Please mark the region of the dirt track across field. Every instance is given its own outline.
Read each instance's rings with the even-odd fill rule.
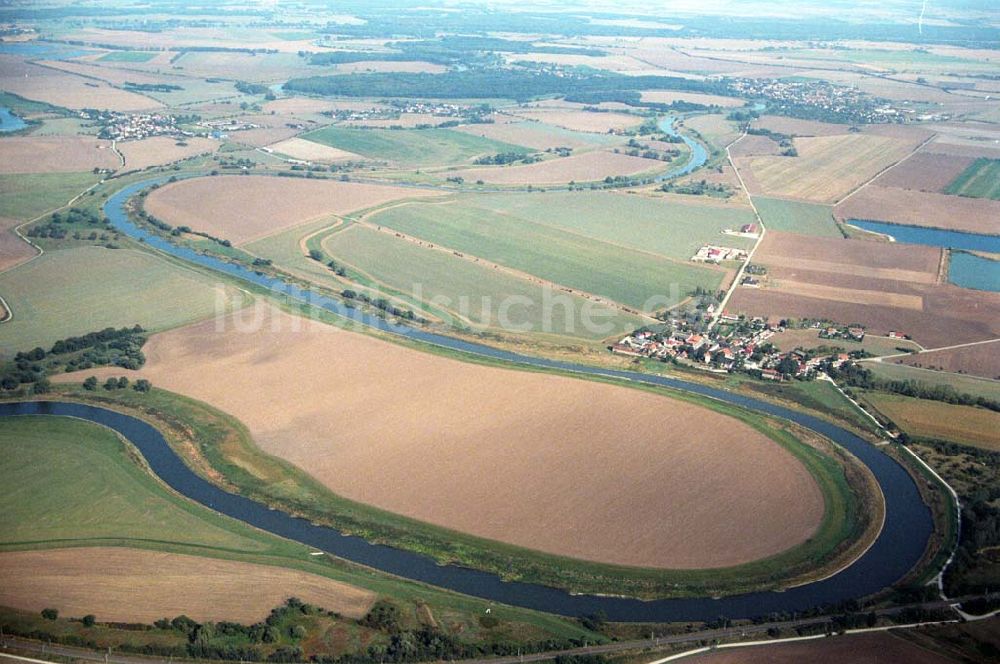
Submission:
[[[732,565],[772,555],[803,541],[813,533],[823,513],[822,497],[808,472],[785,450],[747,425],[702,408],[648,393],[588,381],[472,365],[419,352],[265,309],[256,322],[248,320],[251,309],[222,322],[222,333],[213,321],[154,336],[144,349],[149,360],[140,373],[156,385],[206,401],[243,421],[263,450],[291,461],[343,496],[438,525],[542,551],[609,563],[666,568],[700,568]]]
[[[352,617],[363,616],[375,600],[374,593],[309,573],[272,566],[137,549],[110,547],[89,547],[0,553],[0,605],[36,612],[48,607],[57,608],[62,616],[75,617],[93,613],[99,621],[149,623],[160,618],[186,615],[198,621],[227,620],[250,624],[264,619],[272,609],[293,596],[320,607]]]

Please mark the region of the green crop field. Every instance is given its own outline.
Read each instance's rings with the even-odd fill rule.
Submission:
[[[150,330],[165,329],[212,316],[218,306],[232,307],[242,297],[230,288],[214,284],[206,277],[144,253],[124,249],[112,250],[96,247],[80,247],[72,249],[49,252],[32,261],[0,274],[0,293],[13,309],[13,320],[0,325],[0,356],[51,344],[56,340],[113,326],[140,324]]]
[[[98,60],[108,62],[145,63],[156,57],[157,53],[150,51],[112,51],[99,58]]]
[[[979,158],[970,165],[953,181],[946,187],[946,193],[968,197],[1000,200],[1000,160],[994,159]]]
[[[708,243],[750,249],[753,240],[722,235],[722,230],[733,229],[755,221],[751,210],[695,204],[690,205],[648,197],[605,192],[553,192],[542,194],[484,195],[462,200],[463,205],[484,210],[486,214],[498,214],[520,218],[599,240],[688,262],[700,246]]]
[[[0,418],[0,447],[4,451],[0,469],[0,500],[5,507],[0,514],[0,543],[5,549],[29,543],[33,546],[63,546],[74,543],[91,546],[94,542],[146,546],[158,542],[259,553],[275,551],[280,543],[237,521],[229,520],[163,489],[129,456],[123,443],[113,432],[97,425],[61,417],[34,417]]]
[[[582,298],[555,291],[545,295],[541,286],[443,251],[433,250],[360,225],[329,235],[322,245],[327,253],[367,274],[392,289],[425,301],[434,300],[437,305],[481,325],[498,325],[502,306],[512,298],[519,298],[524,305],[509,306],[506,317],[512,324],[525,327],[525,331],[542,332],[588,339],[598,339],[632,330],[644,324],[639,317],[591,303]],[[584,325],[582,314],[591,309],[600,312],[591,319],[602,327]],[[552,308],[544,306],[547,301],[556,302]]]
[[[304,134],[300,137],[319,143],[362,155],[371,158],[412,165],[442,165],[466,163],[476,156],[508,152],[528,153],[526,148],[447,129],[413,129],[409,130],[365,129],[332,126]]]
[[[0,216],[18,220],[28,220],[67,203],[71,199],[98,181],[99,177],[89,172],[81,173],[11,174],[0,175]]]
[[[832,208],[828,206],[758,196],[754,196],[753,199],[766,229],[825,237],[841,237],[832,215]]]
[[[469,254],[519,270],[566,287],[582,290],[639,308],[658,309],[681,300],[697,287],[713,290],[719,287],[724,275],[722,271],[699,266],[590,237],[520,217],[468,204],[467,198],[452,204],[412,204],[388,209],[370,218],[371,223],[382,225],[465,254]],[[619,215],[612,216],[609,208],[608,224],[614,224]]]

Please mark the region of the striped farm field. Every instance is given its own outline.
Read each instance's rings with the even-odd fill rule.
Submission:
[[[169,263],[150,254],[124,249],[112,250],[96,247],[80,247],[72,249],[48,252],[38,258],[0,274],[0,293],[13,309],[13,319],[0,326],[0,355],[8,355],[37,346],[47,346],[60,339],[105,328],[139,324],[150,330],[165,329],[212,316],[219,307],[223,311],[242,302],[242,296],[234,289],[213,282],[199,273]]]
[[[749,159],[750,169],[760,190],[752,193],[802,199],[822,203],[834,203],[870,178],[907,155],[914,146],[911,141],[883,136],[864,134],[846,134],[842,135],[794,138],[799,157],[763,156]]]
[[[468,163],[476,156],[509,152],[528,153],[527,149],[520,146],[448,129],[395,130],[385,129],[366,129],[331,126],[301,135],[301,138],[369,158],[407,165],[442,165]]]
[[[680,301],[697,287],[713,290],[720,287],[726,271],[697,265],[687,261],[698,242],[682,229],[691,221],[673,225],[667,220],[647,215],[656,209],[665,212],[670,205],[640,202],[630,206],[630,200],[623,196],[566,194],[554,196],[483,198],[458,198],[451,203],[427,205],[416,203],[393,207],[373,215],[367,221],[460,253],[512,268],[559,285],[586,292],[649,311]],[[643,217],[628,214],[644,209],[648,214]]]
[[[1000,159],[978,158],[946,188],[946,193],[975,198],[987,198],[1000,201]]]
[[[594,340],[633,330],[647,322],[639,317],[583,298],[552,290],[533,282],[446,251],[435,249],[363,226],[356,225],[335,233],[324,240],[323,247],[328,254],[373,278],[376,282],[420,300],[429,302],[477,325],[503,328],[512,326],[531,333],[543,333]],[[583,316],[591,317],[599,326],[584,325]],[[553,309],[544,307],[546,299],[558,303]],[[520,303],[512,307],[504,305],[515,297]]]
[[[865,393],[863,398],[910,436],[914,437],[938,439],[975,446],[996,451],[1000,450],[1000,413],[983,408],[881,393]]]

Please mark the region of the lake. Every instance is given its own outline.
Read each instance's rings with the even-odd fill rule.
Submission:
[[[1000,236],[970,233],[923,227],[893,224],[868,220],[849,219],[848,224],[861,229],[891,236],[898,242],[948,248],[954,250],[977,251],[1000,254]],[[954,251],[951,257],[948,277],[950,282],[961,287],[983,290],[1000,291],[1000,262],[961,251]]]
[[[21,130],[27,126],[23,119],[14,114],[8,107],[0,106],[0,133],[7,133]]]

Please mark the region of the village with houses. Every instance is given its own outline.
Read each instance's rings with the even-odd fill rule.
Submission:
[[[679,315],[665,320],[663,324],[645,327],[623,338],[609,348],[614,354],[657,360],[717,373],[744,373],[763,380],[782,381],[794,378],[812,380],[829,367],[838,368],[848,362],[867,356],[863,350],[848,352],[819,352],[799,348],[782,353],[771,340],[791,329],[787,320],[774,324],[761,317],[750,318],[721,313],[716,321],[712,319],[718,312],[711,303],[704,311],[704,316]],[[819,330],[819,338],[832,340],[841,339],[859,342],[865,338],[865,328],[856,325],[840,326],[824,321],[805,322],[807,328]]]

